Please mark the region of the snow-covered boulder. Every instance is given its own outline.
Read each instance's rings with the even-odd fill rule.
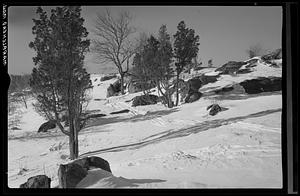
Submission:
[[[39,175],[31,177],[27,180],[28,181],[20,185],[20,188],[50,188],[51,180],[52,179],[45,175]]]
[[[109,164],[106,160],[99,157],[93,156],[89,157],[87,157],[75,160],[66,164],[61,164],[59,167],[58,175],[59,181],[59,187],[62,188],[75,188],[78,183],[88,174],[88,170],[95,169],[93,168],[98,168],[106,171],[111,173],[110,165]]]

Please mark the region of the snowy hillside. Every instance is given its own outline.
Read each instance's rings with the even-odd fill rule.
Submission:
[[[261,77],[281,77],[282,68],[270,66],[259,59],[253,63],[246,63],[239,68],[239,70],[248,69],[248,73],[236,74],[222,74],[214,68],[208,68],[184,77],[185,80],[198,75],[214,76],[218,75],[217,81],[203,85],[199,91],[205,94],[199,100],[192,103],[186,103],[170,109],[160,103],[153,105],[131,107],[132,98],[143,93],[139,92],[106,98],[106,90],[117,78],[100,82],[101,74],[91,74],[91,80],[94,86],[90,93],[91,99],[86,109],[92,113],[107,115],[91,119],[83,130],[79,134],[79,151],[80,157],[92,156],[100,156],[109,162],[113,174],[97,169],[92,170],[76,187],[83,188],[282,188],[281,135],[281,123],[282,101],[281,91],[250,94],[242,93],[238,95],[228,92],[226,96],[213,93],[215,90],[234,85],[244,81]],[[8,186],[16,189],[30,177],[39,174],[45,174],[52,179],[51,187],[59,186],[57,174],[59,164],[69,162],[68,138],[56,128],[46,133],[37,133],[38,127],[46,121],[34,111],[31,99],[27,110],[21,104],[18,109],[21,114],[19,126],[20,130],[8,130]],[[228,109],[214,116],[208,115],[207,106],[216,103]],[[127,108],[129,113],[110,114]],[[153,88],[153,94],[157,94],[157,90]],[[13,116],[8,116],[11,121]]]

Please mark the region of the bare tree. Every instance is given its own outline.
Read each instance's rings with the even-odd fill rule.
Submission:
[[[96,55],[97,60],[101,63],[112,63],[116,66],[121,77],[121,93],[124,94],[124,77],[127,73],[129,68],[129,58],[133,55],[135,47],[130,39],[130,35],[135,32],[135,28],[131,24],[132,18],[128,12],[124,11],[120,13],[117,18],[112,17],[110,12],[107,8],[104,14],[97,14],[97,18],[95,21],[94,29],[93,31],[97,38],[97,39],[92,40],[92,45],[91,49]]]
[[[263,55],[265,51],[260,44],[254,44],[256,45],[251,45],[247,51],[246,49],[247,55],[248,53],[249,58],[252,58],[256,56],[261,56]]]

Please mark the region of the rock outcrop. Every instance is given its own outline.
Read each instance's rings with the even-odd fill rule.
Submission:
[[[20,188],[52,188],[50,187],[51,185],[51,178],[50,178],[45,175],[39,175],[31,177],[27,180],[28,181],[20,185]]]
[[[271,77],[267,78],[263,77],[259,77],[259,78],[248,80],[246,80],[240,83],[240,85],[244,88],[246,93],[251,94],[256,94],[264,92],[269,92],[278,91],[282,90],[282,81],[281,77]]]
[[[221,75],[222,74],[232,74],[238,71],[243,65],[248,64],[245,62],[239,62],[233,61],[229,61],[229,62],[216,69],[215,71],[219,71]]]

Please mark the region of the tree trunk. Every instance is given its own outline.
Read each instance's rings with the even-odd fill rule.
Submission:
[[[121,94],[124,95],[125,94],[124,89],[124,73],[122,73],[120,74],[121,78]]]
[[[74,151],[74,158],[77,159],[78,157],[79,152],[78,141],[79,124],[79,119],[75,118],[74,121],[74,146],[75,144]]]
[[[179,74],[177,71],[176,80],[177,78],[176,85],[176,106],[178,106],[179,96],[179,91],[178,87],[179,79]]]
[[[74,114],[73,115],[73,111],[69,111],[69,127],[70,131],[69,140],[70,158],[72,160],[78,158],[78,132],[76,126],[77,128],[77,123],[75,118],[76,118]]]

